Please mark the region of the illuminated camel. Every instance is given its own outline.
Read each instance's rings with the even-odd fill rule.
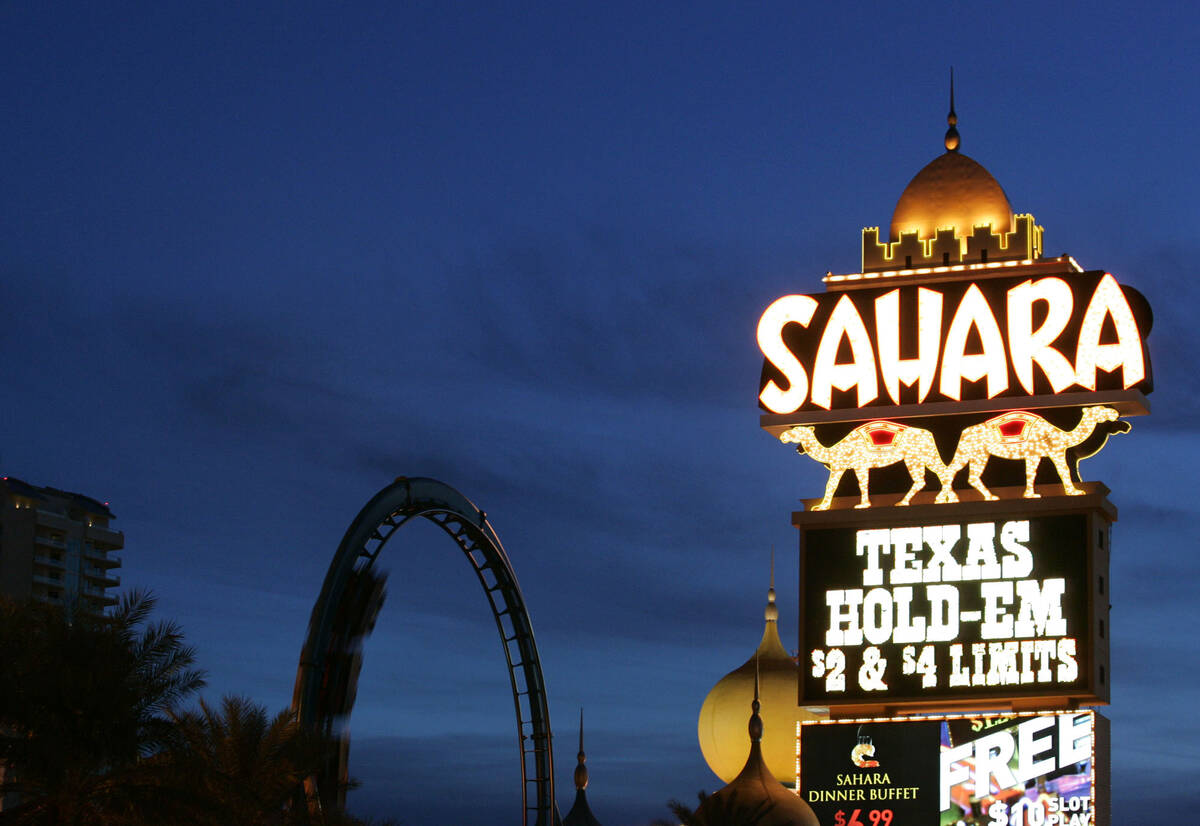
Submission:
[[[783,443],[797,443],[797,453],[806,453],[829,468],[830,472],[823,500],[812,510],[828,510],[839,481],[847,469],[854,469],[859,484],[861,500],[856,509],[869,507],[868,481],[870,469],[884,467],[903,461],[914,483],[898,505],[908,505],[912,498],[925,484],[925,468],[932,470],[946,488],[948,481],[933,436],[928,430],[888,421],[872,421],[853,430],[833,446],[827,448],[817,440],[812,426],[794,426],[779,436]]]
[[[981,475],[990,457],[1024,460],[1026,481],[1024,498],[1036,498],[1041,496],[1033,490],[1036,474],[1042,458],[1049,458],[1054,464],[1067,495],[1082,495],[1084,491],[1074,486],[1069,469],[1079,461],[1077,456],[1068,459],[1067,451],[1086,442],[1102,423],[1115,422],[1120,415],[1116,409],[1105,406],[1084,407],[1080,423],[1069,431],[1063,431],[1039,415],[1025,411],[1008,412],[982,423],[963,428],[955,454],[941,479],[943,485],[936,502],[957,502],[957,497],[951,487],[955,476],[964,466],[968,467],[968,482],[988,500],[998,499],[982,483]],[[1112,432],[1128,432],[1126,425],[1106,428]]]

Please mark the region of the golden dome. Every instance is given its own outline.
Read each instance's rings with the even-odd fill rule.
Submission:
[[[753,698],[757,659],[763,722],[765,729],[762,750],[766,764],[779,782],[792,786],[795,782],[796,766],[796,722],[817,717],[798,706],[799,669],[780,641],[776,619],[778,611],[773,586],[769,592],[764,633],[758,649],[744,664],[721,679],[710,691],[701,708],[698,723],[698,737],[703,755],[710,769],[727,784],[733,780],[745,764],[749,748],[746,738],[746,709]]]
[[[764,762],[761,744],[765,726],[760,715],[760,702],[756,693],[752,703],[752,714],[749,724],[749,753],[743,768],[727,785],[704,800],[696,813],[695,822],[704,826],[744,826],[751,823],[757,826],[820,826],[818,819],[810,806],[799,795],[787,790],[773,775]]]
[[[975,225],[989,223],[994,233],[1008,233],[1012,228],[1012,208],[1001,186],[982,165],[957,151],[947,151],[924,167],[910,182],[902,193],[893,214],[890,230],[890,241],[897,241],[901,232],[918,232],[918,238],[933,239],[938,228],[954,227],[959,238],[970,236]]]

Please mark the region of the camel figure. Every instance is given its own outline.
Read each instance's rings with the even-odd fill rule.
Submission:
[[[868,488],[869,470],[904,461],[913,482],[911,489],[897,505],[908,505],[913,496],[925,486],[925,468],[931,469],[945,488],[948,484],[945,469],[932,434],[928,430],[888,421],[872,421],[855,428],[831,448],[824,446],[816,438],[812,426],[794,426],[779,436],[783,443],[797,443],[797,453],[806,453],[829,468],[830,472],[823,500],[813,510],[828,510],[839,481],[847,469],[854,469],[859,484],[861,499],[856,508],[870,507]]]
[[[1034,489],[1036,473],[1043,458],[1049,458],[1054,464],[1066,494],[1079,495],[1085,493],[1072,483],[1070,465],[1077,466],[1078,456],[1068,460],[1067,451],[1087,440],[1101,423],[1115,422],[1120,415],[1115,408],[1104,406],[1084,407],[1080,423],[1070,431],[1063,431],[1039,415],[1025,411],[1008,412],[982,423],[963,428],[954,457],[941,478],[942,488],[936,499],[938,503],[958,501],[951,486],[958,471],[967,465],[969,483],[988,500],[998,499],[982,483],[981,475],[991,456],[1025,461],[1026,485],[1023,497],[1036,499],[1040,496]],[[1117,426],[1107,428],[1113,432],[1126,432],[1130,428]]]

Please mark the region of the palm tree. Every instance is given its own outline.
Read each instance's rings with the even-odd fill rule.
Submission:
[[[707,811],[702,811],[710,796],[701,790],[698,794],[698,806],[694,809],[675,799],[669,800],[667,806],[674,816],[674,820],[656,819],[650,826],[753,826],[766,820],[776,808],[776,804],[768,800],[754,800],[748,803],[741,803],[736,792],[727,797],[719,797]]]
[[[691,826],[698,823],[696,813],[708,798],[708,794],[702,790],[698,793],[698,805],[694,810],[677,799],[670,799],[667,804],[667,808],[671,811],[674,818],[673,820],[657,819],[650,826]]]
[[[284,710],[269,719],[265,708],[239,696],[226,696],[216,709],[201,699],[197,709],[171,714],[175,727],[171,743],[160,756],[175,788],[189,799],[190,812],[187,818],[177,822],[195,826],[398,826],[399,820],[359,819],[339,811],[310,811],[302,791],[302,782],[316,771],[331,749],[341,748],[339,739],[300,726],[292,710]]]
[[[265,709],[243,697],[226,696],[217,709],[200,700],[198,709],[172,713],[175,730],[172,742],[163,755],[181,787],[191,788],[198,803],[194,823],[215,826],[270,826],[309,822],[306,808],[292,805],[304,778],[314,771],[322,754],[323,739],[300,727],[293,712],[286,710],[269,719]]]
[[[134,824],[144,817],[167,820],[174,804],[165,791],[155,760],[149,759],[166,743],[173,724],[168,714],[183,699],[204,685],[203,673],[194,668],[195,654],[174,622],[148,622],[155,600],[148,592],[136,591],[126,595],[110,617],[78,615],[71,621],[56,607],[0,599],[0,661],[5,667],[0,684],[0,760],[6,767],[0,793],[17,793],[19,804],[0,815],[0,824]]]

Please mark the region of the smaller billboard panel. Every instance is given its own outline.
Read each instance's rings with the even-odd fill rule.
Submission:
[[[1107,766],[1107,735],[1107,721],[1092,710],[1019,714],[860,719],[801,723],[799,730],[800,773],[796,788],[826,826],[1108,826],[1107,802],[1101,790],[1107,788],[1107,779],[1097,777],[1096,766]]]

